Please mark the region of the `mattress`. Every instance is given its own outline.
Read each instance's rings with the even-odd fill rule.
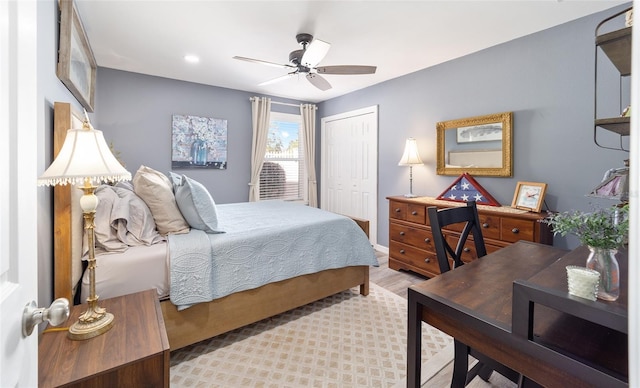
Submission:
[[[96,286],[96,294],[103,299],[119,296],[155,288],[159,298],[163,299],[168,297],[170,289],[169,282],[168,262],[169,258],[168,251],[168,245],[165,241],[149,246],[134,246],[121,253],[106,253],[96,256],[97,267],[95,272]],[[85,301],[89,293],[89,279],[88,270],[82,275],[81,288],[81,301]]]

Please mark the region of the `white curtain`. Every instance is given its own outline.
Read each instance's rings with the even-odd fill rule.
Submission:
[[[304,141],[305,160],[308,176],[308,188],[309,206],[314,207],[318,207],[317,192],[317,186],[315,166],[315,143],[316,121],[316,106],[312,104],[301,104],[300,109],[302,120],[303,137]]]
[[[266,147],[270,122],[271,99],[264,97],[251,97],[252,111],[252,124],[253,134],[251,160],[251,178],[249,194],[249,202],[258,201],[260,197],[259,188],[259,180],[265,154]]]

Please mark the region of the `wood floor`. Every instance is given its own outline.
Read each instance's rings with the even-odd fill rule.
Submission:
[[[370,268],[370,281],[375,284],[407,299],[407,288],[412,285],[427,280],[428,278],[412,272],[406,271],[398,271],[388,268],[388,255],[378,251],[376,253],[380,266]]]
[[[393,270],[388,267],[388,254],[376,251],[379,263],[379,267],[370,267],[370,281],[406,299],[407,297],[407,288],[412,285],[427,280],[428,278],[409,271],[399,271]],[[515,384],[497,373],[492,373],[491,377],[487,383],[478,377],[472,380],[467,386],[469,388],[516,388]],[[424,388],[445,388],[450,386],[452,372],[453,370],[452,362],[422,386]]]

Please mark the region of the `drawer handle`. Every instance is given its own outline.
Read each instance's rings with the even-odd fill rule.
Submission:
[[[463,251],[466,253],[470,252],[471,250],[469,248],[465,247],[464,249],[463,247]]]
[[[398,213],[402,210],[400,208],[396,208],[395,211],[397,213]]]
[[[415,216],[416,215],[419,213],[416,211],[412,211],[412,213],[411,214]]]
[[[399,252],[401,253],[399,254],[405,254],[405,250],[403,249],[402,248]]]
[[[431,261],[431,259],[430,258],[426,258],[424,259],[425,263],[430,263]]]
[[[487,223],[483,223],[482,226],[484,228],[489,228],[489,224]]]
[[[519,233],[519,229],[518,228],[514,228],[510,231],[512,231],[512,233],[517,234]]]
[[[404,230],[403,232],[402,230],[399,234],[401,235],[399,236],[404,236],[405,234]]]
[[[431,242],[430,238],[426,238],[424,239],[425,243],[430,243]]]

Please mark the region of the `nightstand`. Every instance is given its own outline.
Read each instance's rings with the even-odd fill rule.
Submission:
[[[39,367],[39,387],[125,387],[169,387],[169,345],[161,309],[155,289],[132,294],[100,301],[99,305],[115,316],[115,326],[104,334],[87,340],[77,341],[68,339],[66,331],[48,332],[40,334],[38,355]],[[86,304],[71,307],[69,320],[64,324],[67,326],[76,321],[79,315],[86,310]]]

